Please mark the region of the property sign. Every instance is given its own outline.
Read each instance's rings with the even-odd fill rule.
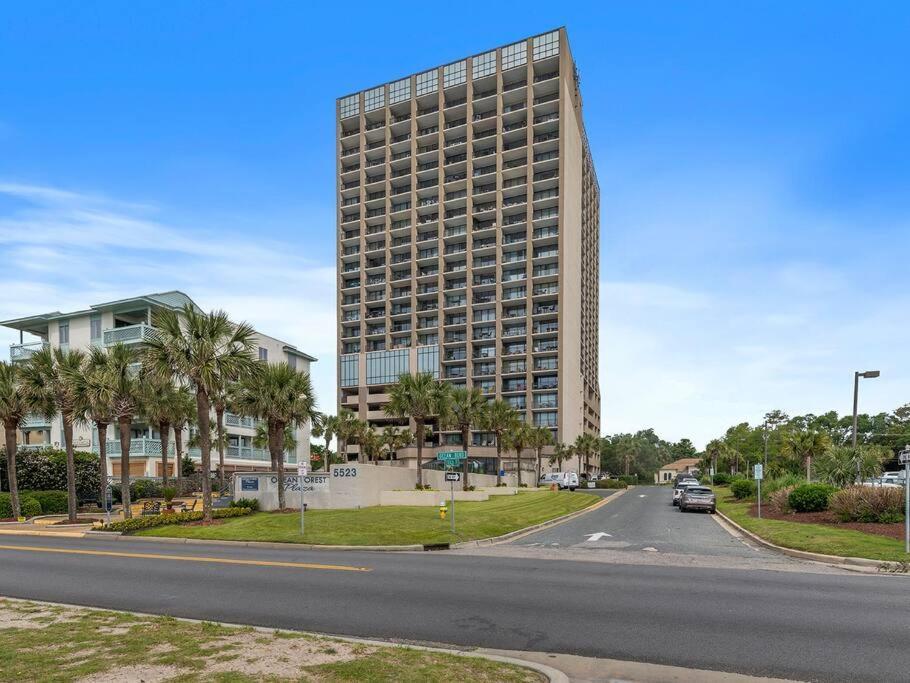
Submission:
[[[755,464],[753,471],[753,478],[756,480],[763,480],[763,464]]]
[[[445,472],[445,481],[450,482],[457,482],[461,480],[461,473],[457,472]]]
[[[458,464],[466,458],[466,451],[442,451],[437,454],[437,460],[449,466],[453,466]]]
[[[259,491],[259,477],[241,477],[241,491]]]

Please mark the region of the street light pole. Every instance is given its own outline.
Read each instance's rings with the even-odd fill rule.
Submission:
[[[862,478],[861,469],[861,462],[856,453],[857,449],[858,411],[858,390],[860,378],[876,378],[880,376],[880,371],[873,371],[855,372],[854,381],[853,411],[852,434],[852,445],[854,456],[857,461],[857,482],[860,482]]]

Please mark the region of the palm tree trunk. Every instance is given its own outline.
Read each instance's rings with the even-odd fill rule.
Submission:
[[[170,424],[167,422],[161,422],[159,425],[159,429],[161,440],[162,476],[162,483],[163,487],[168,486],[168,454],[170,430]]]
[[[465,453],[465,456],[463,464],[463,490],[467,492],[469,488],[468,477],[468,456],[469,448],[468,441],[470,437],[470,428],[462,428],[462,437],[463,449]]]
[[[72,412],[63,413],[63,424],[66,459],[67,487],[68,499],[68,520],[74,524],[77,520],[77,497],[75,481],[75,470],[73,444],[73,429]]]
[[[4,425],[5,437],[5,443],[7,459],[7,469],[10,498],[13,518],[18,518],[21,514],[16,473],[16,425],[8,423]]]
[[[286,506],[284,481],[283,440],[284,426],[270,421],[268,425],[269,449],[271,458],[276,470],[278,479],[278,496],[279,510],[284,510]],[[304,484],[300,482],[301,487]]]
[[[225,487],[224,458],[224,428],[223,423],[224,411],[224,407],[216,406],[216,424],[218,440],[219,466],[219,471],[220,491],[223,492]]]
[[[211,461],[210,424],[210,413],[211,407],[208,395],[203,388],[197,388],[196,396],[197,408],[197,416],[201,454],[202,482],[203,510],[203,523],[211,523],[212,519]]]
[[[183,425],[174,425],[175,451],[175,470],[177,494],[179,496],[183,496],[182,475],[182,463],[183,459],[182,446],[182,433]]]
[[[543,449],[538,447],[537,452],[537,477],[538,487],[540,481],[542,470],[542,453]]]
[[[522,483],[521,478],[521,448],[516,449],[516,458],[517,480],[517,484],[520,489]]]
[[[422,467],[422,457],[425,434],[424,435],[425,427],[423,419],[417,419],[416,421],[417,448],[417,485],[421,490],[423,486]]]
[[[496,438],[496,450],[497,454],[496,471],[496,485],[497,487],[501,486],[502,482],[501,474],[502,470],[501,443],[501,435],[497,433]]]
[[[326,440],[326,448],[324,456],[324,471],[327,472],[329,471],[330,459],[330,445],[331,437],[327,435]]]
[[[811,482],[811,455],[809,455],[806,459],[806,476],[807,482]]]
[[[121,455],[121,491],[124,519],[131,518],[130,473],[130,465],[129,461],[131,436],[130,431],[131,421],[130,417],[121,416],[118,421],[120,434],[119,435]]]
[[[107,463],[106,436],[108,424],[99,421],[96,425],[98,434],[99,456],[99,477],[100,499],[100,507],[106,510],[107,490],[108,486],[107,473]]]

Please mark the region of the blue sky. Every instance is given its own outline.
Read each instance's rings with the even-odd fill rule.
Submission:
[[[65,310],[141,292],[181,288],[205,307],[221,307],[321,358],[313,373],[324,409],[334,403],[334,98],[564,24],[582,77],[585,116],[602,189],[602,384],[605,432],[654,427],[667,438],[691,437],[700,444],[738,420],[756,421],[770,408],[799,412],[850,411],[853,369],[880,368],[883,377],[863,385],[862,408],[885,411],[910,400],[908,340],[910,225],[910,90],[908,83],[910,9],[901,2],[683,2],[533,3],[533,12],[516,11],[512,4],[381,3],[209,2],[6,2],[0,42],[0,320],[55,309]],[[16,335],[0,330],[3,346]]]

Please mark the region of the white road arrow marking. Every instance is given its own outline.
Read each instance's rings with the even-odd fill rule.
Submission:
[[[586,534],[588,541],[596,541],[600,540],[605,537],[612,537],[611,534],[604,532],[596,532],[598,533]]]
[[[641,494],[640,493],[639,498],[643,498],[647,497],[646,494]]]
[[[645,551],[650,552],[658,552],[656,548],[652,547],[645,547],[641,550]]]

